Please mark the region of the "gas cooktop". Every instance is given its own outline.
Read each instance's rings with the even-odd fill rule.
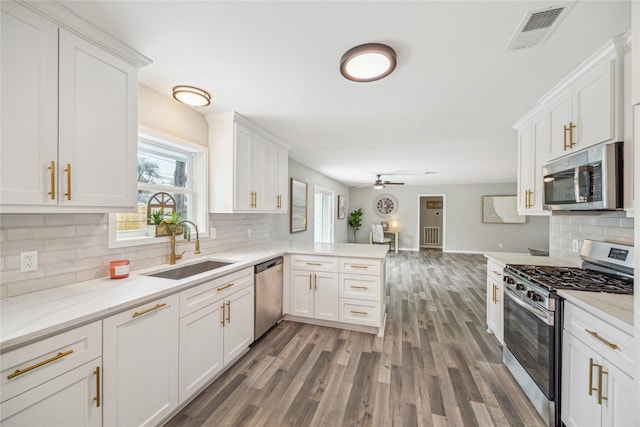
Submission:
[[[633,294],[633,279],[622,276],[591,270],[574,267],[562,267],[542,266],[520,265],[508,265],[507,267],[514,273],[524,279],[528,280],[541,286],[550,291],[557,289],[579,290],[584,291],[604,292],[622,294]]]

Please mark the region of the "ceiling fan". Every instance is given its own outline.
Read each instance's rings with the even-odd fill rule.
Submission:
[[[374,189],[382,189],[386,187],[388,185],[404,185],[404,182],[400,182],[384,181],[381,178],[381,174],[377,174],[377,178],[373,184]]]

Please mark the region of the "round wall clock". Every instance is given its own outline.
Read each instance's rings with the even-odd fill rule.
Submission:
[[[392,195],[388,194],[382,194],[374,199],[374,209],[377,215],[384,217],[388,217],[396,212],[398,208],[398,202],[396,198]]]

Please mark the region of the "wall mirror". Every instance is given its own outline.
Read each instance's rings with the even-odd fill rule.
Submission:
[[[307,204],[308,200],[307,195],[307,183],[291,178],[290,183],[290,233],[306,231],[307,227]]]

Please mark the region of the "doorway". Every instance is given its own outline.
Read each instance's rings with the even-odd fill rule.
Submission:
[[[426,248],[435,248],[444,250],[445,244],[445,208],[446,196],[441,194],[436,194],[432,195],[418,195],[418,223],[419,249]]]
[[[334,243],[334,205],[333,201],[335,197],[335,193],[332,191],[318,186],[314,186],[314,242],[319,243]]]

